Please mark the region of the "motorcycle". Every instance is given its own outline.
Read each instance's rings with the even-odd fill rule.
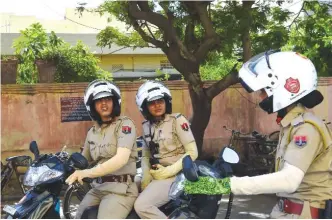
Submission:
[[[44,218],[49,219],[60,219],[60,204],[59,195],[67,177],[73,173],[77,169],[85,169],[89,166],[87,160],[79,153],[74,153],[69,156],[69,154],[63,150],[54,154],[48,154],[40,155],[36,141],[32,141],[30,144],[30,150],[34,155],[34,160],[28,169],[24,177],[23,184],[32,188],[27,191],[24,197],[15,205],[8,205],[4,206],[3,211],[7,213],[6,218],[10,219],[14,218],[21,219],[33,218],[34,219]]]
[[[169,192],[170,201],[161,207],[160,209],[168,218],[173,219],[184,218],[188,219],[195,218],[209,219],[216,218],[221,200],[222,195],[192,195],[184,193],[184,183],[186,179],[193,181],[197,181],[199,176],[209,176],[215,178],[224,178],[233,175],[232,164],[235,164],[239,162],[239,156],[231,147],[226,147],[220,152],[219,156],[213,165],[211,165],[205,161],[198,161],[193,162],[189,156],[184,157],[182,161],[183,169],[176,177],[175,180],[171,186]],[[81,218],[85,219],[96,219],[98,214],[98,206],[88,207],[83,213]],[[228,206],[225,218],[229,218],[231,213],[233,194],[230,194],[228,204]],[[139,219],[139,217],[133,209],[126,219]]]
[[[86,182],[82,185],[76,182],[74,183],[66,189],[62,205],[63,214],[66,219],[72,219],[75,217],[77,209],[80,203],[83,199],[85,195],[92,187],[91,182],[92,184],[92,180],[86,179]],[[142,176],[141,161],[142,157],[143,137],[141,136],[136,139],[136,140],[138,156],[136,163],[136,170],[137,172],[135,176],[135,181],[139,189],[140,187],[140,183]],[[91,167],[95,166],[92,164],[90,164],[90,168]],[[82,147],[81,151],[81,153],[83,149]]]

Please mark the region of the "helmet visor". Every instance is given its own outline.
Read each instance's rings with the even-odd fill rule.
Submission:
[[[109,92],[100,92],[96,94],[93,98],[93,100],[97,100],[103,98],[113,96],[113,94]]]
[[[276,52],[278,52],[278,50],[269,50],[271,51],[264,52],[257,55],[248,60],[242,67],[239,72],[239,77],[244,88],[249,92],[257,91],[263,88],[269,87],[273,87],[277,86],[277,84],[271,85],[270,82],[271,80],[267,77],[267,73],[271,73],[272,70],[270,65],[269,56],[270,55]]]
[[[160,89],[158,88],[151,88],[153,89],[148,90],[147,101],[149,102],[160,99],[164,97],[164,95]]]

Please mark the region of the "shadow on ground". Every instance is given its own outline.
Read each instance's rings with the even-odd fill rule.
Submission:
[[[262,219],[269,218],[269,215],[273,207],[277,201],[277,197],[274,195],[257,195],[253,196],[234,196],[232,210],[230,218],[235,219]],[[220,206],[217,217],[220,219],[225,218],[227,207],[228,201],[228,197],[224,196],[222,200]]]
[[[230,219],[264,219],[269,218],[269,215],[273,207],[277,201],[277,197],[274,195],[258,195],[254,196],[234,196],[233,205],[231,214]],[[222,200],[220,206],[217,217],[219,219],[225,218],[227,207],[228,202],[228,198],[226,195]],[[7,204],[13,204],[18,201],[2,201],[2,205]],[[64,218],[62,211],[62,204],[61,207],[61,217]]]

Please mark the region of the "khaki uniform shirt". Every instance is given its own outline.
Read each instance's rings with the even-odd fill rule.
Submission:
[[[166,114],[164,120],[160,121],[161,122],[151,124],[149,121],[143,121],[143,137],[147,145],[142,147],[144,148],[148,147],[151,140],[151,138],[154,142],[159,144],[159,154],[154,156],[159,159],[160,164],[164,166],[172,165],[182,157],[185,153],[184,145],[195,141],[192,133],[190,127],[188,120],[181,114]],[[145,151],[149,151],[149,149],[142,149]]]
[[[279,139],[279,143],[276,155],[276,169],[281,170],[286,160],[286,162],[300,169],[304,172],[304,177],[298,189],[293,193],[277,193],[277,196],[296,200],[309,201],[311,206],[318,208],[324,208],[325,200],[332,199],[332,140],[331,133],[323,121],[308,111],[301,105],[298,105],[285,116],[281,122],[282,126]],[[317,124],[323,133],[327,142],[328,149],[324,151],[323,139],[320,133],[315,126],[309,123],[305,123],[304,120],[309,120]],[[291,131],[290,138],[288,138],[291,126],[294,126]],[[316,159],[316,157],[322,152],[324,152]]]
[[[127,148],[131,150],[131,154],[127,164],[115,172],[111,173],[111,175],[124,175],[122,174],[136,175],[137,146],[136,145],[136,129],[134,124],[132,120],[127,117],[121,116],[116,119],[115,121],[110,124],[104,124],[100,126],[96,123],[88,132],[82,154],[87,158],[89,162],[98,161],[98,164],[102,163],[106,161],[116,155],[117,149],[121,147]]]

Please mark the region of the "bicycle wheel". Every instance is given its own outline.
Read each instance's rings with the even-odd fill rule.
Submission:
[[[278,141],[279,137],[280,131],[275,131],[273,132],[268,135],[268,139],[274,141]]]
[[[75,187],[72,185],[68,187],[65,193],[63,203],[63,215],[64,215],[66,219],[74,219],[78,208],[81,202],[86,194],[90,189],[91,188],[90,185],[85,183],[82,187],[82,185],[76,186]]]

